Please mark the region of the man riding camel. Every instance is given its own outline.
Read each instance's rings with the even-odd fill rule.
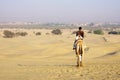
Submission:
[[[81,39],[82,41],[84,37],[84,31],[82,31],[82,27],[79,27],[79,31],[76,32],[76,36],[73,47],[73,50],[76,49],[76,44],[77,40]]]
[[[77,60],[77,67],[82,66],[83,66],[82,61],[82,56],[84,52],[83,47],[83,41],[84,35],[84,31],[82,31],[82,27],[79,27],[79,31],[76,32],[76,36],[73,47],[73,51],[75,49]]]

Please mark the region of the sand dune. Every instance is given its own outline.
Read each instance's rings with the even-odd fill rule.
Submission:
[[[75,35],[71,35],[72,31],[75,31],[73,30],[67,29],[63,29],[63,34],[61,35],[51,35],[53,34],[46,35],[46,32],[50,33],[52,31],[48,29],[41,29],[39,30],[23,30],[29,33],[30,34],[25,37],[7,38],[0,37],[0,80],[120,80],[120,43],[120,39],[119,35],[100,35],[88,34],[87,31],[85,32],[86,36],[84,40],[84,46],[86,46],[86,47],[84,55],[84,60],[83,62],[84,66],[79,68],[76,67],[76,56],[74,50],[72,50],[72,46],[74,41]],[[38,32],[38,31],[42,32],[42,35],[38,36],[34,36],[33,32]],[[2,32],[1,35],[3,35]],[[107,41],[104,40],[107,39]]]

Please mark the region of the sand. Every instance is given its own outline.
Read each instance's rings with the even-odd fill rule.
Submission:
[[[37,30],[35,29],[33,30],[22,30],[20,31],[25,31],[29,33],[30,34],[24,37],[8,38],[3,38],[2,35],[2,31],[4,30],[1,30],[0,43],[0,80],[120,80],[120,40],[120,36],[118,35],[107,35],[109,34],[102,35],[88,34],[86,30],[85,32],[86,36],[84,40],[84,47],[86,47],[84,55],[83,63],[83,67],[76,67],[76,56],[74,50],[72,50],[72,46],[74,41],[75,35],[71,35],[71,33],[75,30],[65,29],[62,30],[63,34],[61,35],[55,35],[51,34],[51,29],[41,29]],[[39,36],[34,35],[33,32],[37,32],[39,31],[43,34]],[[46,35],[46,33],[50,33],[49,35]],[[12,29],[11,31],[17,31]]]

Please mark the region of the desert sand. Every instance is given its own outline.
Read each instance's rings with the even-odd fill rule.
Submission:
[[[14,29],[9,29],[12,31],[24,31],[28,32],[29,35],[28,35],[24,37],[6,38],[2,38],[3,34],[2,34],[4,29],[1,29],[0,32],[0,80],[120,80],[120,35],[110,35],[106,34],[102,35],[88,34],[86,30],[85,33],[84,45],[85,49],[83,63],[83,67],[76,67],[76,56],[74,50],[72,50],[75,35],[71,33],[77,29],[62,29],[63,34],[61,35],[55,35],[51,34],[52,29],[30,29],[32,30],[22,29],[18,30]],[[39,32],[43,33],[39,36],[37,36],[32,33],[35,32]],[[51,33],[47,36],[46,33]]]

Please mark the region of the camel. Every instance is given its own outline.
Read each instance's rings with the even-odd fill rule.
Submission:
[[[75,50],[77,58],[77,65],[78,67],[83,66],[82,62],[83,52],[84,54],[83,47],[83,40],[79,39],[78,41],[77,39],[76,45],[76,49]]]

